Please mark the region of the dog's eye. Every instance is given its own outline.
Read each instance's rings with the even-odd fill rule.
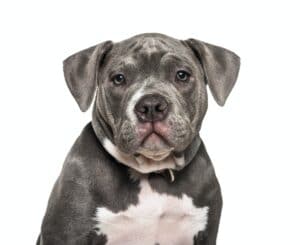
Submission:
[[[181,70],[177,72],[176,77],[176,78],[178,81],[187,82],[189,81],[190,75],[189,73],[183,70]]]
[[[121,74],[116,74],[118,75],[113,76],[112,81],[115,85],[123,85],[121,84],[125,83],[125,76]]]

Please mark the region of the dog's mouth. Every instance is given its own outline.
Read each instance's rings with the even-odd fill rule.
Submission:
[[[159,150],[159,149],[168,147],[169,144],[165,138],[154,131],[153,131],[144,138],[141,144],[142,146],[151,150]]]
[[[142,135],[141,134],[142,140],[140,146],[137,152],[137,153],[141,154],[147,158],[149,158],[153,160],[158,161],[162,160],[169,156],[173,149],[174,149],[168,141],[167,137],[166,136],[166,127],[161,125],[157,126],[157,125],[153,123],[149,126],[148,124],[148,130],[144,131]],[[164,130],[160,129],[164,128]],[[164,135],[161,134],[163,133]]]

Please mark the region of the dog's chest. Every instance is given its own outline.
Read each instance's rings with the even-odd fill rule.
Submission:
[[[209,207],[196,207],[193,203],[192,199],[186,195],[179,197],[157,192],[152,189],[147,180],[142,180],[140,184],[141,188],[137,205],[130,205],[127,210],[115,213],[106,208],[102,207],[97,208],[96,215],[96,219],[97,223],[96,227],[99,231],[99,235],[102,234],[106,236],[109,245],[121,244],[126,245],[139,245],[137,244],[152,245],[156,244],[165,245],[186,245],[193,244],[193,238],[200,231],[205,231],[208,220]]]

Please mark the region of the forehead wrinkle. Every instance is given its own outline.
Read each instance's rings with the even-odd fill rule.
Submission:
[[[124,66],[129,65],[136,65],[136,59],[132,56],[128,56],[124,57],[125,58],[121,61],[121,65],[126,65]]]
[[[202,75],[202,71],[201,67],[200,67],[187,57],[178,55],[173,53],[167,53],[161,60],[161,65],[173,65],[178,66],[177,68],[187,69],[190,73],[191,72],[199,70]]]
[[[128,70],[126,69],[130,70],[135,69],[137,66],[137,62],[135,58],[131,56],[127,56],[129,57],[124,57],[124,58],[119,60],[114,66],[112,69],[113,72],[121,70]]]
[[[162,57],[161,62],[164,63],[168,62],[170,60],[172,62],[182,62],[187,63],[187,64],[192,66],[192,64],[188,58],[184,56],[180,56],[174,53],[167,53]]]
[[[167,44],[167,43],[159,39],[152,37],[146,37],[139,40],[130,46],[130,47],[134,53],[141,52],[150,54],[154,52],[161,51],[166,51],[170,50],[170,48]]]

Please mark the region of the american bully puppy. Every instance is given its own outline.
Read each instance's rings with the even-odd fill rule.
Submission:
[[[37,245],[101,245],[105,244],[138,245],[187,245],[192,244],[215,245],[222,206],[221,191],[212,165],[199,134],[202,121],[207,109],[207,85],[218,105],[223,106],[236,81],[240,64],[240,58],[229,50],[194,39],[180,40],[156,33],[149,33],[138,35],[117,43],[107,41],[72,55],[64,61],[64,73],[67,85],[82,111],[87,111],[95,97],[92,120],[83,130],[67,156],[61,173],[54,187],[48,204]]]

